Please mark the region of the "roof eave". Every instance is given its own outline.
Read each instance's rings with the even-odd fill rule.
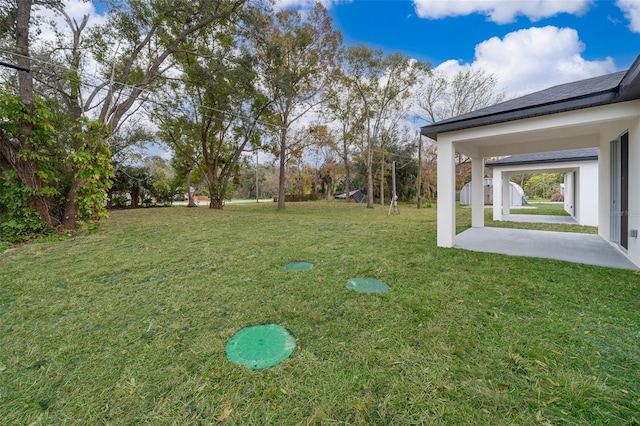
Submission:
[[[559,102],[508,111],[480,117],[475,117],[458,121],[452,121],[440,124],[436,123],[421,127],[421,134],[437,141],[437,134],[453,131],[523,119],[586,108],[612,103],[619,101],[617,91],[607,91],[578,98],[570,99]]]
[[[640,98],[640,55],[639,55],[623,78],[620,83],[618,95],[619,97],[619,101],[626,101]]]

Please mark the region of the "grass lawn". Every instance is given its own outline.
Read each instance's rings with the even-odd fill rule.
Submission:
[[[543,203],[537,202],[528,204],[525,208],[521,208],[515,207],[510,209],[510,214],[524,214],[545,215],[570,216],[564,209],[563,203]]]
[[[387,217],[387,208],[330,202],[289,203],[285,212],[277,212],[273,203],[228,205],[224,211],[179,207],[113,212],[97,232],[63,241],[30,244],[0,254],[0,425],[42,424],[47,425],[211,425],[516,425],[638,425],[640,421],[640,273],[541,259],[512,257],[436,247],[436,211],[400,205],[400,215]],[[277,323],[294,333],[297,345],[290,358],[272,368],[254,371],[226,360],[225,344],[242,327],[264,323]],[[374,278],[390,284],[389,293],[363,294],[344,288],[347,280],[357,277]],[[315,263],[310,271],[283,271],[283,266],[292,260]],[[458,227],[470,226],[470,210],[458,209]]]

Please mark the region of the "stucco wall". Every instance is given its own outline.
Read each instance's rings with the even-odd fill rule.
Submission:
[[[599,188],[598,181],[598,161],[592,160],[588,161],[576,161],[556,163],[548,163],[521,165],[503,166],[494,166],[494,171],[499,170],[504,175],[527,173],[561,173],[573,175],[575,171],[576,181],[572,183],[573,177],[567,177],[565,181],[565,189],[566,193],[565,206],[565,210],[574,217],[580,225],[598,226],[598,199]],[[569,206],[572,202],[572,191],[577,191],[575,198],[576,206]]]
[[[628,227],[630,231],[640,229],[640,101],[628,102],[629,107],[637,114],[635,118],[609,123],[602,127],[600,135],[600,154],[598,164],[600,174],[598,212],[599,210],[598,231],[599,235],[607,241],[611,241],[611,184],[610,151],[611,141],[615,140],[622,134],[628,131],[629,137],[629,198]],[[640,239],[629,236],[627,254],[628,258],[640,267]]]

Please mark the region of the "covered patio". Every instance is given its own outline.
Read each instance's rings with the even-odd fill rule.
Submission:
[[[557,86],[423,127],[420,133],[438,142],[437,206],[438,212],[437,245],[441,247],[454,247],[487,252],[540,257],[623,268],[636,269],[640,266],[640,244],[638,237],[640,216],[640,186],[628,184],[640,180],[640,102],[640,55],[628,70]],[[530,154],[588,148],[599,149],[597,188],[598,235],[591,235],[496,228],[485,228],[483,186],[486,159],[518,154]],[[456,156],[459,152],[471,160],[472,201],[471,228],[456,236]],[[511,220],[507,199],[509,187],[508,174],[493,169],[493,221]]]
[[[495,171],[500,170],[503,180],[510,180],[512,175],[525,174],[552,173],[564,175],[563,184],[562,201],[565,212],[575,219],[571,223],[598,227],[598,148],[587,148],[585,149],[571,150],[532,154],[514,155],[486,163],[486,167]],[[505,213],[503,208],[503,220],[509,220],[510,215]]]

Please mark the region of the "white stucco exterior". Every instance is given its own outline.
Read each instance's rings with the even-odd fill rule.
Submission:
[[[573,161],[538,164],[493,166],[494,174],[499,171],[503,180],[509,180],[510,175],[526,173],[564,173],[565,192],[564,197],[564,210],[574,218],[579,225],[598,226],[598,160],[589,161]],[[494,204],[494,217],[500,217],[501,207]]]
[[[437,245],[443,247],[453,247],[455,243],[455,190],[454,157],[457,151],[472,158],[472,179],[479,183],[473,186],[472,223],[475,228],[484,226],[482,186],[482,176],[478,170],[484,165],[483,159],[489,157],[594,147],[599,148],[599,156],[595,181],[591,172],[574,167],[569,167],[563,171],[571,174],[578,170],[574,187],[579,188],[575,198],[580,202],[576,216],[581,224],[597,224],[599,236],[619,248],[635,264],[640,266],[640,244],[632,231],[640,229],[640,100],[635,100],[567,111],[527,118],[438,133],[438,228]],[[620,138],[624,134],[628,134],[628,241],[626,249],[617,241],[612,241],[612,215],[616,214],[612,209],[612,179],[611,142]],[[494,220],[500,220],[505,211],[502,200],[509,187],[502,184],[509,170],[494,170]],[[597,191],[596,202],[589,203],[588,198]]]

